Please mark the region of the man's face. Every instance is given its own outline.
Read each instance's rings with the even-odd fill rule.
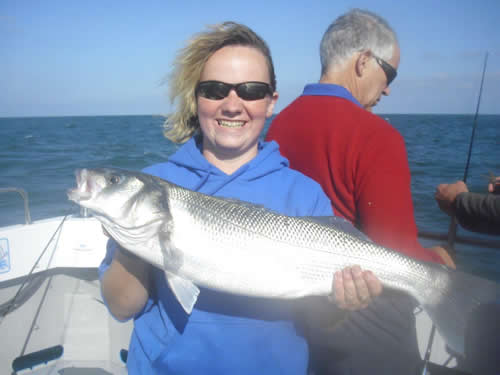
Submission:
[[[373,56],[368,65],[367,74],[367,78],[365,82],[360,101],[364,108],[371,110],[379,101],[382,95],[390,95],[390,88],[387,84],[387,77],[381,66]],[[400,62],[400,50],[398,46],[395,46],[392,58],[386,61],[387,63],[397,70]]]

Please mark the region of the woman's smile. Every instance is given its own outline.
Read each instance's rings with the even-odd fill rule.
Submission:
[[[217,120],[218,124],[222,127],[233,128],[240,128],[244,126],[246,122],[245,121],[233,120]]]

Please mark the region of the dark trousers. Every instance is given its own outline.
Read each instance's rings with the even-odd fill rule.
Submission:
[[[468,320],[468,324],[465,337],[465,357],[463,360],[463,367],[473,375],[495,375],[500,374],[500,301],[497,303],[492,303],[483,305],[477,308],[471,315]]]
[[[309,316],[309,320],[314,318],[314,324],[308,324],[308,331],[311,353],[310,374],[319,375],[325,375],[398,374],[415,374],[421,362],[416,335],[415,320],[414,314],[415,302],[411,297],[398,292],[386,290],[365,309],[346,314],[340,310],[340,315],[345,314],[344,319],[334,322],[325,323],[325,319]]]

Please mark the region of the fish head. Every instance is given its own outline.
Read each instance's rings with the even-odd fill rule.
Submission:
[[[107,227],[110,223],[126,228],[138,228],[163,219],[168,215],[168,208],[167,189],[159,183],[155,177],[137,172],[111,168],[100,168],[96,169],[80,169],[75,171],[77,187],[67,191],[68,198],[81,206],[89,209]]]

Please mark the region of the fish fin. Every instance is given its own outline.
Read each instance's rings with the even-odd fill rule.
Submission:
[[[179,276],[169,271],[165,271],[168,283],[173,293],[187,314],[191,314],[193,307],[197,300],[200,291],[197,286],[190,281]]]
[[[440,288],[441,298],[436,298],[436,303],[425,303],[421,305],[429,315],[448,345],[454,352],[462,355],[467,354],[466,349],[470,343],[466,342],[467,338],[471,335],[472,326],[471,322],[476,321],[478,316],[483,316],[485,309],[492,311],[500,311],[500,284],[495,282],[462,272],[449,269],[445,266],[441,266],[448,274],[448,282],[445,284],[441,283],[437,283],[445,286]],[[486,325],[495,326],[496,322],[482,322]]]
[[[315,222],[319,224],[337,228],[358,238],[367,241],[371,241],[367,236],[356,228],[352,223],[345,219],[340,217],[332,216],[309,216],[301,218]]]

